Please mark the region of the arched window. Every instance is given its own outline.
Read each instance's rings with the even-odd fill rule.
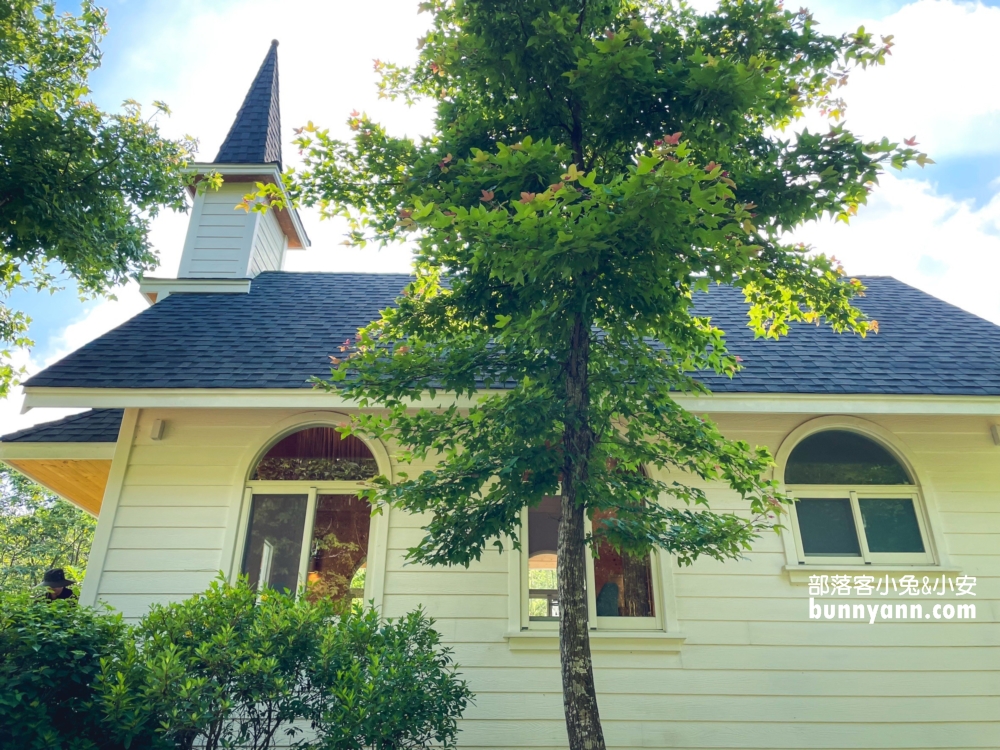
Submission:
[[[359,481],[374,477],[378,472],[376,460],[365,443],[354,436],[342,437],[333,427],[309,427],[286,436],[270,447],[252,470],[249,483],[251,498],[243,550],[242,571],[254,586],[296,591],[304,587],[308,597],[327,597],[343,603],[363,596],[371,521],[371,507],[356,496]]]
[[[258,462],[251,478],[257,480],[295,481],[306,480],[331,481],[345,481],[369,479],[377,475],[377,465],[373,455],[363,441],[353,436],[342,437],[336,429],[329,427],[311,427],[292,433],[274,444]]]
[[[857,433],[841,430],[828,430],[808,436],[795,447],[788,460],[785,472],[785,484],[890,485],[908,485],[913,483],[906,470],[893,455],[877,442]]]
[[[785,465],[785,484],[797,501],[794,507],[799,557],[801,562],[852,562],[860,564],[897,563],[925,563],[931,560],[918,488],[903,463],[882,444],[857,432],[833,429],[812,434],[796,444]]]

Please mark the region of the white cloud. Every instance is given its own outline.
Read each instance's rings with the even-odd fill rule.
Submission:
[[[887,136],[896,140],[916,135],[922,148],[935,158],[951,156],[1000,153],[1000,87],[988,83],[990,71],[995,67],[995,41],[1000,35],[1000,8],[977,3],[942,0],[919,0],[882,19],[866,21],[867,30],[894,35],[895,46],[885,66],[855,73],[844,91],[848,105],[847,120],[849,127],[868,137]],[[823,27],[828,33],[842,30]]]
[[[10,396],[0,402],[0,435],[15,431],[39,422],[48,421],[79,410],[62,410],[58,413],[54,410],[35,411],[24,415],[20,413],[22,401],[22,390],[18,387],[13,390]],[[24,368],[31,373],[38,370],[32,361],[29,353],[24,350],[19,350],[12,353],[11,362],[16,369]]]
[[[854,72],[847,87],[839,91],[848,103],[847,124],[853,130],[871,139],[885,136],[897,141],[916,135],[922,148],[933,158],[1000,153],[1000,86],[994,85],[992,73],[996,66],[996,39],[1000,37],[1000,7],[959,0],[920,0],[904,5],[891,14],[884,14],[886,3],[848,3],[841,0],[816,0],[805,5],[813,11],[822,33],[836,35],[853,31],[861,25],[877,35],[893,35],[894,46],[885,66]],[[692,3],[698,11],[709,12],[717,5],[717,0],[697,0]],[[809,127],[826,125],[810,118]]]
[[[849,274],[890,275],[987,319],[1000,324],[1000,296],[997,292],[997,283],[1000,278],[1000,195],[981,208],[934,193],[929,183],[886,175],[868,203],[848,225],[826,221],[805,227],[795,237],[840,260]]]

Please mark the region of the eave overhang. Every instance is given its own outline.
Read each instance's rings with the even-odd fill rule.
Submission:
[[[717,393],[704,396],[678,395],[675,400],[685,408],[697,413],[863,414],[1000,416],[1000,396],[965,396],[861,394]],[[357,408],[357,402],[335,393],[311,389],[142,389],[26,387],[23,409],[46,407],[135,408],[171,407],[178,408]],[[502,394],[504,390],[483,390],[470,399],[438,394],[435,398],[425,397],[413,406],[459,405],[471,407],[481,395]]]
[[[0,460],[48,490],[95,517],[99,515],[117,443],[0,442]]]
[[[170,278],[143,277],[140,281],[140,292],[149,304],[153,304],[164,299],[174,293],[246,294],[250,293],[252,279]]]

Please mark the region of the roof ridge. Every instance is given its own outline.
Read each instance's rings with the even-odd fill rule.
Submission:
[[[277,50],[278,42],[274,39],[248,91],[232,125],[213,163],[239,163],[262,164],[275,163],[282,168]]]

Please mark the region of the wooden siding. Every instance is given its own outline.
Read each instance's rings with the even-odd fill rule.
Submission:
[[[260,216],[254,241],[253,250],[250,261],[250,277],[255,276],[263,271],[281,270],[283,262],[286,243],[286,239],[276,217],[276,212],[270,211]]]
[[[208,191],[196,197],[178,275],[185,278],[243,278],[247,276],[250,255],[259,214],[246,212],[237,208],[246,190],[246,185],[225,184],[217,191]]]
[[[141,615],[151,603],[175,600],[206,588],[219,571],[229,566],[221,557],[229,511],[242,495],[236,475],[237,459],[246,446],[247,419],[238,418],[253,412],[221,414],[196,410],[172,412],[166,411],[141,413],[110,536],[104,568],[101,572],[99,596],[131,618]],[[162,418],[166,423],[163,439],[156,442],[149,437],[153,419]],[[257,415],[257,421],[270,421],[263,415]]]
[[[179,278],[252,278],[264,270],[281,270],[287,241],[273,210],[266,213],[249,212],[236,208],[249,188],[246,183],[226,183],[217,191],[209,191],[196,198],[179,269]]]
[[[765,535],[743,561],[722,563],[706,559],[673,571],[677,621],[687,639],[676,653],[595,651],[596,678],[607,741],[613,748],[994,748],[1000,731],[1000,450],[992,443],[985,418],[885,416],[871,420],[894,436],[918,470],[938,540],[949,565],[977,578],[976,621],[845,622],[808,620],[808,587],[789,582],[784,541],[777,535]],[[278,410],[191,410],[143,410],[114,518],[101,518],[112,526],[98,596],[134,619],[151,603],[177,599],[204,588],[220,568],[228,571],[227,547],[236,527],[248,459],[293,412]],[[391,512],[381,605],[393,617],[422,605],[433,618],[478,697],[462,723],[462,748],[565,748],[557,651],[512,650],[503,637],[509,628],[507,557],[492,550],[469,568],[427,568],[406,563],[405,552],[421,538],[422,518]],[[787,435],[810,417],[799,415],[721,415],[717,420],[727,435],[776,450]],[[715,509],[743,510],[732,492],[715,488],[709,491]],[[167,430],[162,441],[148,440],[148,425],[156,418],[166,419]]]

